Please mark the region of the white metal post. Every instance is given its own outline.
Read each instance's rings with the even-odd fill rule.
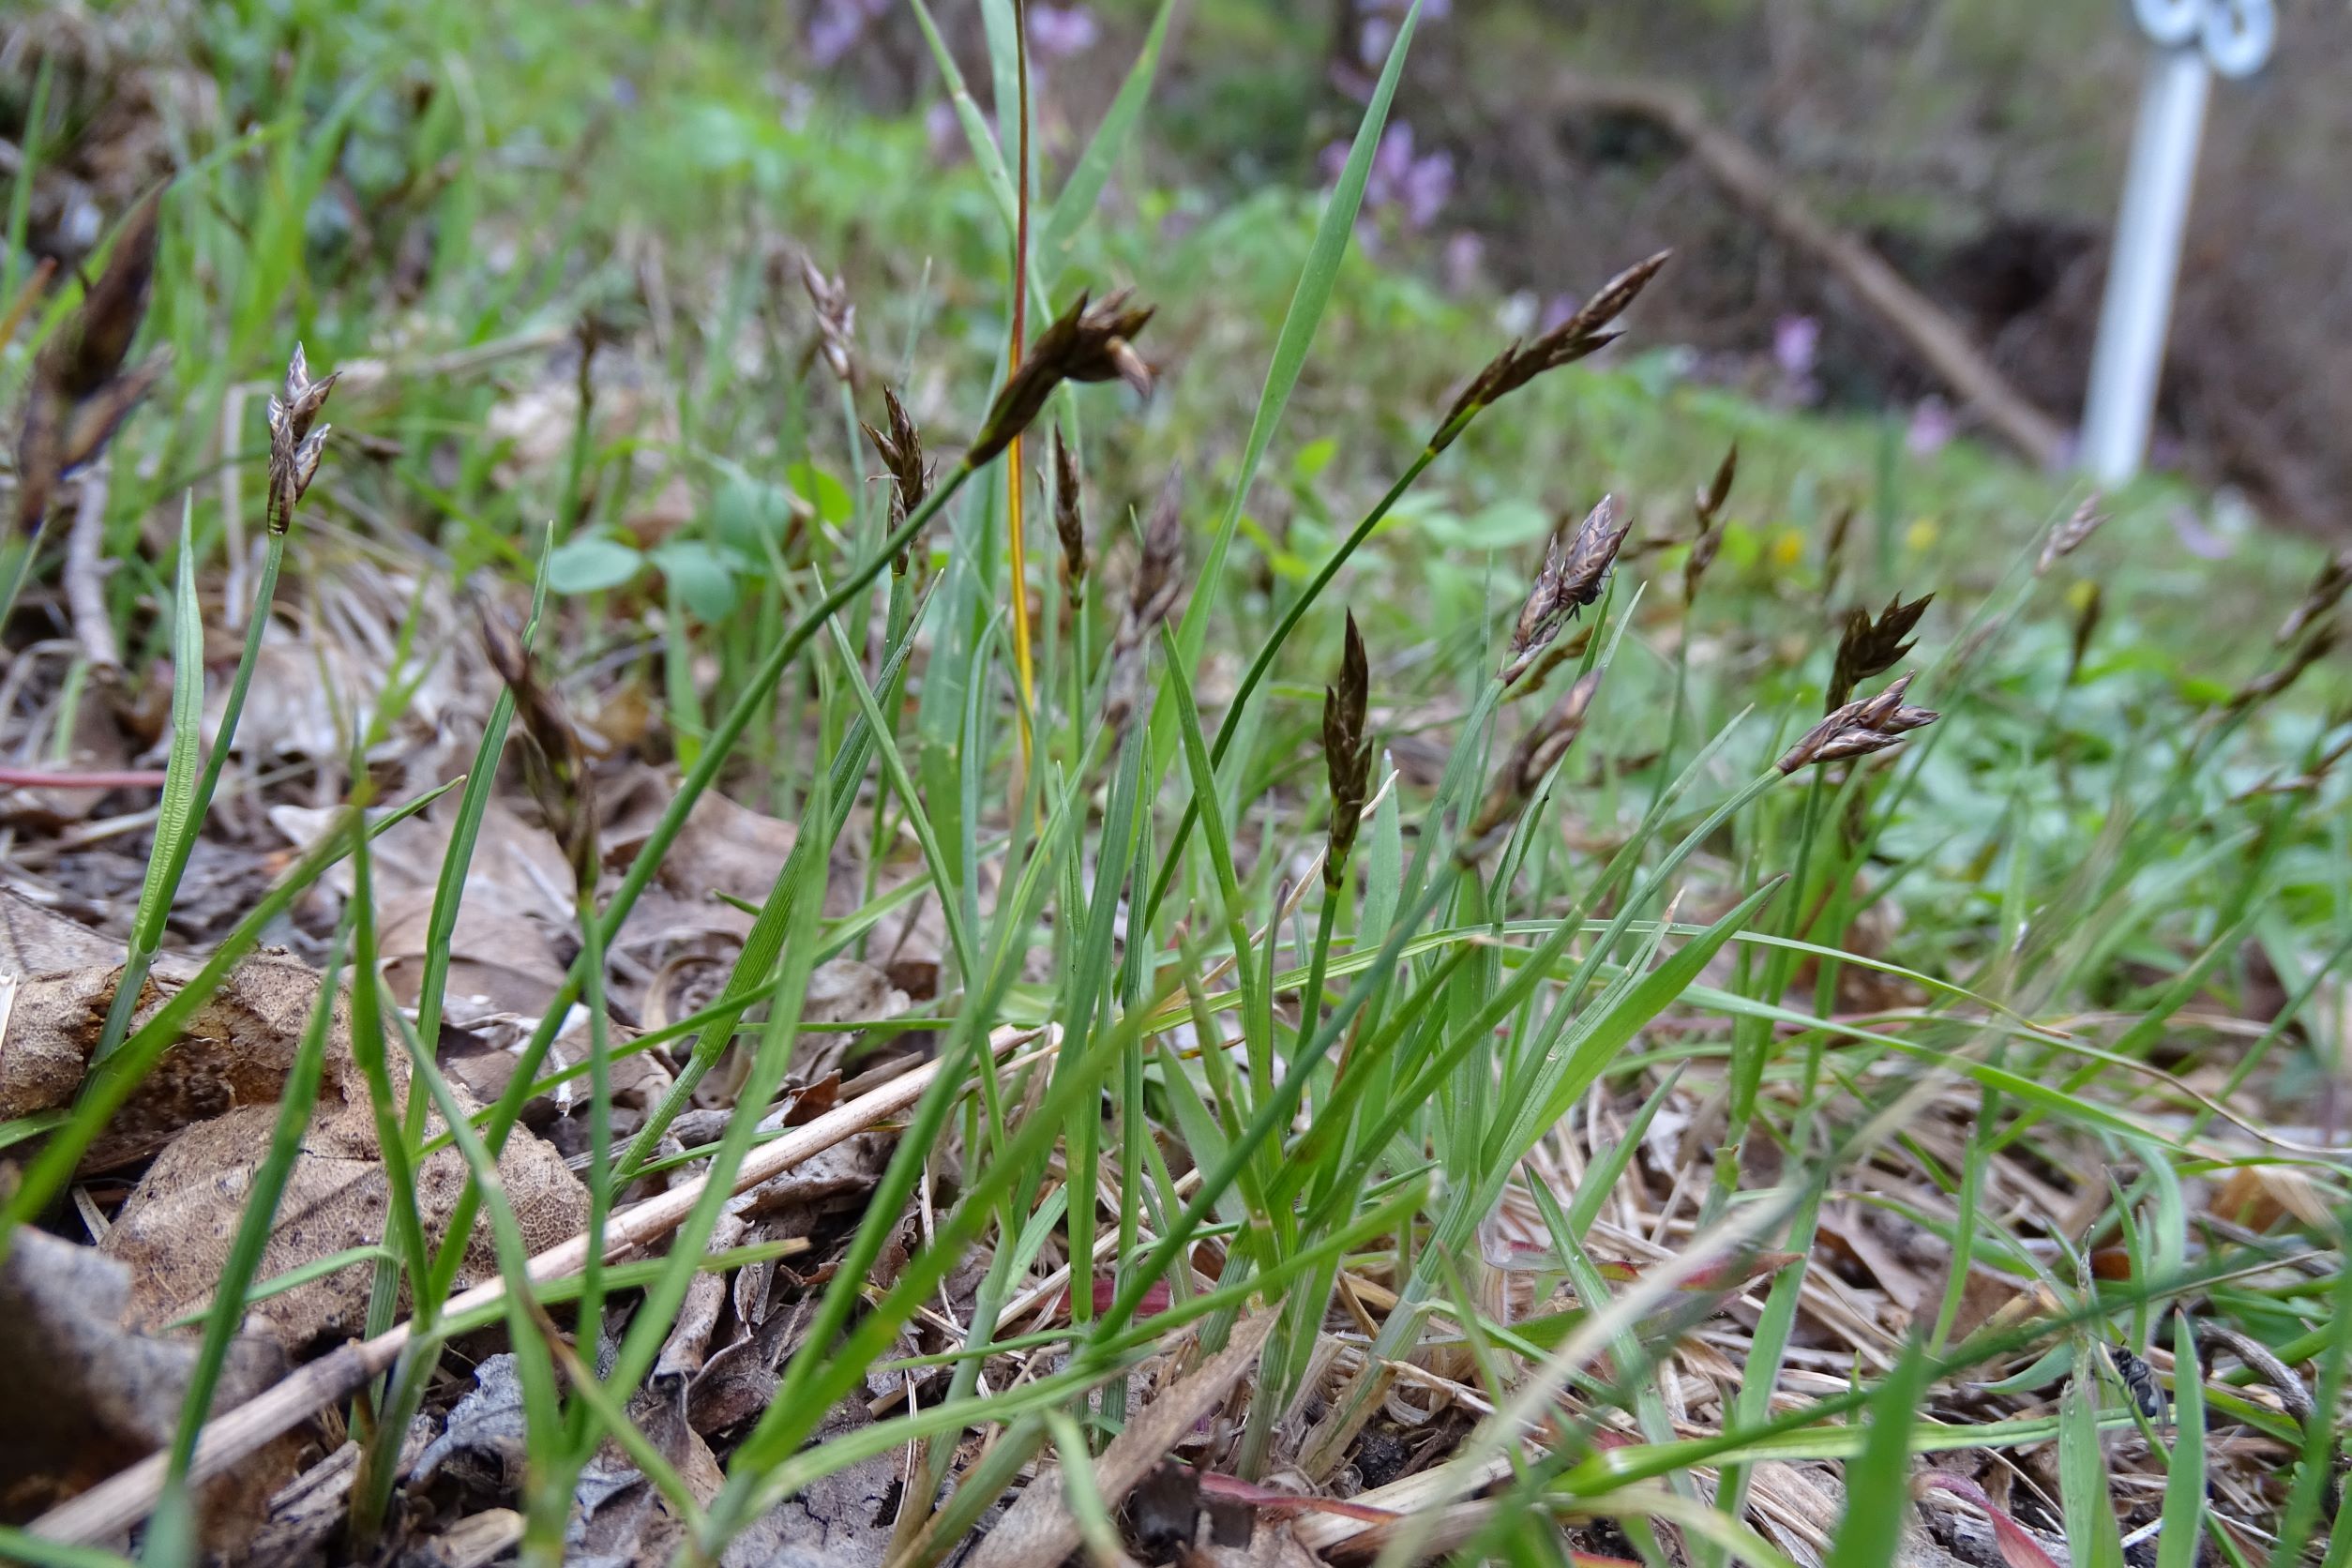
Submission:
[[[2103,484],[2119,484],[2137,472],[2147,451],[2212,73],[2204,53],[2194,46],[2164,50],[2151,60],[2146,81],[2115,235],[2088,394],[2082,445],[2083,464]]]

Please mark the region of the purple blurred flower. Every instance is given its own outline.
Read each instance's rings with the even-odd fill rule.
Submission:
[[[610,89],[611,98],[615,105],[624,110],[635,108],[639,101],[639,91],[634,82],[628,77],[616,74],[610,79]]]
[[[967,148],[958,116],[951,104],[942,100],[934,103],[927,110],[924,122],[928,149],[934,161],[944,163],[956,160]]]
[[[1470,294],[1477,288],[1482,275],[1485,253],[1485,241],[1475,233],[1466,229],[1455,232],[1446,242],[1441,256],[1441,267],[1447,289],[1454,294]]]
[[[1098,23],[1089,8],[1081,4],[1065,6],[1037,5],[1028,8],[1028,36],[1031,48],[1043,61],[1051,62],[1078,54],[1093,46],[1100,37]]]
[[[1552,295],[1545,303],[1535,329],[1536,335],[1540,337],[1565,324],[1580,308],[1582,301],[1576,296],[1563,293]]]
[[[1816,365],[1820,334],[1819,322],[1808,316],[1783,315],[1776,324],[1773,336],[1772,352],[1775,363],[1783,375],[1794,382],[1810,376]]]
[[[1363,23],[1358,39],[1358,59],[1365,67],[1378,67],[1384,63],[1397,33],[1397,23],[1383,17],[1371,17]]]
[[[811,62],[821,68],[830,68],[847,56],[864,36],[870,22],[880,9],[871,0],[821,0],[808,27],[807,43]]]
[[[1410,123],[1396,122],[1388,127],[1377,147],[1368,172],[1363,212],[1368,219],[1385,209],[1395,208],[1408,230],[1422,231],[1434,221],[1452,196],[1454,186],[1454,161],[1451,154],[1441,150],[1416,157],[1414,133]],[[1336,166],[1328,148],[1323,158],[1328,178],[1336,178]],[[1337,164],[1345,164],[1345,151],[1341,148]]]
[[[2234,553],[2235,546],[2231,540],[2207,527],[2193,508],[2185,505],[2177,505],[2166,513],[2177,538],[2193,556],[2209,561],[2216,561],[2227,558]]]
[[[1906,447],[1911,454],[1922,457],[1932,456],[1950,443],[1957,433],[1957,420],[1950,406],[1940,396],[1930,394],[1916,405],[1906,435]]]

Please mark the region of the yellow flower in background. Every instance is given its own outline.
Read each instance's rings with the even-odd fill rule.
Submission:
[[[1931,518],[1922,517],[1911,523],[1905,535],[1906,548],[1914,552],[1924,552],[1933,548],[1940,537],[1939,525]]]
[[[2084,612],[2099,592],[2098,585],[2090,580],[2084,579],[2073,581],[2066,591],[2065,600],[2071,611],[2079,616]]]
[[[1804,539],[1802,532],[1794,526],[1784,525],[1775,531],[1771,547],[1772,558],[1775,565],[1785,568],[1796,565],[1802,559]]]

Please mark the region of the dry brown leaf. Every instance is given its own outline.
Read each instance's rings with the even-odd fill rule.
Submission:
[[[0,973],[21,979],[37,974],[54,973],[120,964],[125,955],[124,947],[12,890],[0,887]]]
[[[0,1269],[0,1320],[8,1323],[8,1376],[0,1382],[0,1513],[21,1519],[80,1491],[167,1443],[174,1430],[196,1353],[195,1341],[148,1338],[125,1321],[131,1288],[128,1269],[91,1249],[24,1226],[16,1232]],[[238,1545],[260,1525],[270,1494],[293,1472],[301,1440],[288,1436],[205,1491],[204,1504],[206,1537],[218,1548]],[[285,1365],[278,1347],[262,1336],[242,1335],[234,1343],[214,1397],[215,1410],[229,1409],[271,1383]]]
[[[276,1109],[254,1104],[187,1129],[161,1153],[119,1211],[102,1246],[135,1268],[134,1321],[158,1326],[205,1304],[217,1284],[242,1214],[247,1187],[267,1150]],[[322,1087],[319,1107],[293,1168],[258,1276],[266,1279],[341,1250],[382,1241],[386,1234],[387,1190],[366,1088],[345,1058],[347,1089]],[[510,1134],[499,1161],[500,1177],[528,1248],[535,1253],[578,1233],[586,1217],[585,1191],[552,1147],[520,1126]],[[255,1304],[251,1312],[291,1350],[362,1332],[372,1278],[372,1266],[362,1261]],[[456,1149],[443,1149],[415,1171],[415,1193],[429,1239],[438,1243],[467,1183],[467,1168]],[[487,1222],[478,1222],[465,1252],[460,1287],[498,1272]],[[404,1098],[406,1074],[396,1078],[395,1096]]]
[[[767,1513],[732,1541],[721,1560],[722,1568],[879,1568],[886,1560],[893,1529],[893,1511],[899,1483],[899,1456],[886,1452],[823,1477]],[[820,1425],[811,1441],[822,1442],[872,1424],[861,1401],[847,1400]]]
[[[317,975],[304,962],[279,952],[264,951],[239,964],[188,1021],[178,1040],[93,1144],[80,1167],[83,1172],[111,1170],[155,1152],[183,1128],[242,1105],[274,1106],[316,994]],[[121,972],[118,967],[31,976],[21,985],[0,1042],[0,1120],[68,1105],[80,1087],[84,1064],[100,1036]],[[158,964],[145,988],[134,1023],[143,1023],[186,976],[186,966]]]
[[[1114,1508],[1252,1370],[1279,1314],[1262,1311],[1236,1326],[1226,1347],[1140,1410],[1095,1462],[1094,1487],[1106,1505]],[[970,1568],[1026,1568],[1029,1564],[1057,1562],[1080,1544],[1080,1532],[1068,1506],[1057,1469],[1042,1470],[969,1560]]]

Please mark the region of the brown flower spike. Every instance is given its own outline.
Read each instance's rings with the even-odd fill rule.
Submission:
[[[2341,601],[2348,588],[2352,588],[2352,550],[2345,550],[2332,556],[2325,562],[2310,588],[2281,626],[2274,639],[2275,645],[2284,646],[2294,640],[2303,629],[2326,616]]]
[[[861,427],[882,460],[893,484],[889,525],[894,534],[928,493],[933,470],[925,464],[919,431],[897,394],[885,386],[883,393],[889,428],[888,434],[861,420]],[[894,572],[903,575],[907,568],[910,550],[902,550],[894,565]]]
[[[540,680],[536,663],[498,612],[485,605],[479,616],[483,645],[491,663],[513,694],[527,743],[524,753],[526,780],[549,827],[565,852],[583,901],[593,894],[599,863],[597,804],[584,747],[561,699]]]
[[[1322,732],[1332,805],[1323,877],[1327,890],[1338,891],[1368,797],[1373,748],[1366,726],[1368,707],[1368,665],[1362,637],[1350,611],[1347,616],[1343,657],[1336,686],[1327,686],[1322,718]]]
[[[1940,716],[1930,710],[1907,704],[1902,701],[1914,675],[1906,673],[1873,698],[1847,703],[1830,713],[1778,761],[1777,769],[1786,776],[1807,766],[1867,755],[1897,746],[1905,733],[1936,722]]]
[[[998,395],[964,461],[975,470],[994,458],[1032,423],[1063,381],[1093,382],[1123,379],[1141,396],[1149,397],[1154,381],[1151,368],[1132,347],[1132,340],[1155,313],[1151,307],[1127,308],[1130,290],[1121,290],[1092,305],[1086,294],[1036,338]]]
[[[1860,606],[1849,611],[1836,654],[1824,709],[1834,709],[1847,702],[1856,686],[1887,671],[1903,659],[1916,644],[1908,639],[1935,596],[1931,593],[1907,604],[1897,595],[1875,619]]]
[[[801,258],[803,284],[811,300],[818,320],[819,340],[817,351],[834,375],[846,385],[854,384],[854,305],[849,298],[844,282],[838,276],[829,279],[805,253]]]
[[[1606,575],[1632,527],[1630,520],[1620,523],[1614,497],[1605,496],[1571,535],[1564,530],[1555,535],[1515,626],[1499,677],[1507,687],[1527,671],[1576,611],[1599,600]]]
[[[1606,329],[1628,308],[1670,257],[1671,251],[1661,251],[1611,278],[1566,321],[1529,344],[1515,341],[1482,369],[1457,398],[1427,445],[1432,452],[1443,451],[1482,411],[1547,371],[1591,355],[1620,335]]]
[[[1560,761],[1581,731],[1591,704],[1607,667],[1599,666],[1578,678],[1555,705],[1526,731],[1493,777],[1484,800],[1456,852],[1456,861],[1468,867],[1489,850],[1530,799],[1546,773]]]
[[[1052,435],[1052,449],[1055,477],[1054,526],[1063,550],[1065,593],[1073,610],[1080,604],[1088,565],[1082,510],[1082,483],[1076,457],[1057,425]]]
[[[1133,715],[1141,689],[1146,643],[1172,611],[1181,590],[1185,538],[1181,517],[1182,467],[1172,465],[1144,528],[1139,560],[1110,650],[1111,671],[1106,704],[1106,721],[1116,731]]]
[[[2100,509],[2101,497],[2094,491],[2085,499],[2071,517],[2053,531],[2039,557],[2034,570],[2037,577],[2044,574],[2059,560],[2072,553],[2087,541],[2109,520]]]
[[[314,381],[309,374],[304,348],[297,342],[290,358],[282,399],[273,396],[267,404],[270,437],[266,522],[273,536],[287,533],[295,507],[314,478],[331,426],[314,425],[315,417],[326,401],[339,372]]]
[[[1736,441],[1727,449],[1708,488],[1695,494],[1694,506],[1696,531],[1684,569],[1685,608],[1693,604],[1704,576],[1720,548],[1723,534],[1717,526],[1722,509],[1727,500],[1737,473],[1739,450]]]

